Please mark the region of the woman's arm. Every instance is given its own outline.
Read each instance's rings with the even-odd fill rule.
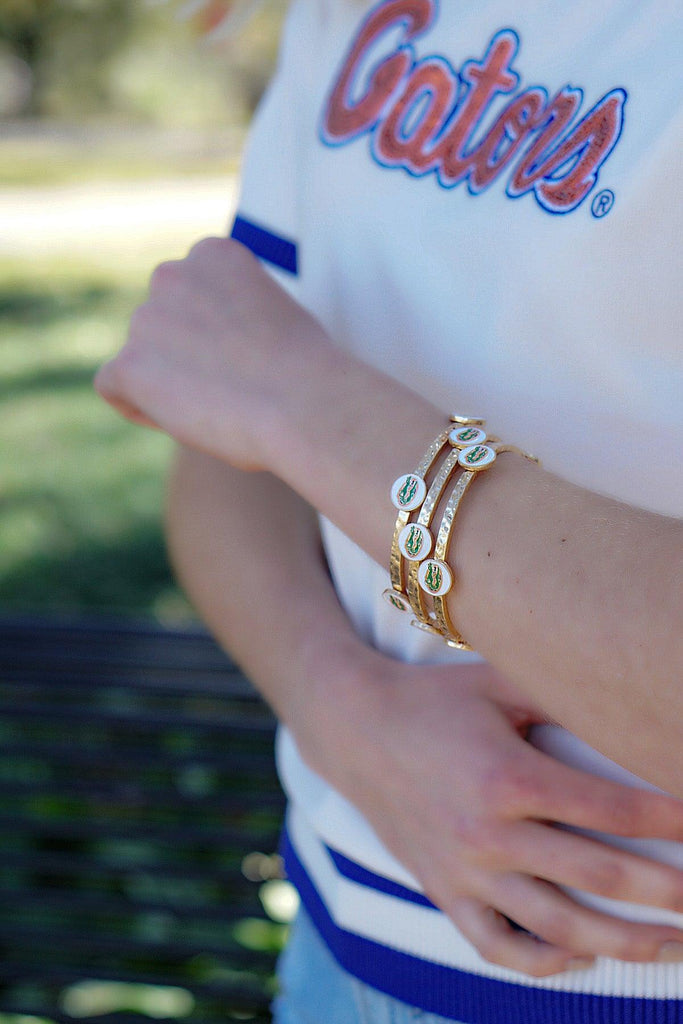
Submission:
[[[683,909],[683,873],[550,826],[549,821],[640,835],[683,839],[683,803],[600,780],[557,763],[525,743],[520,732],[533,715],[516,707],[519,693],[486,665],[441,668],[403,665],[369,648],[357,637],[338,602],[324,564],[315,516],[302,500],[269,474],[243,474],[206,455],[181,449],[171,478],[167,514],[169,547],[180,578],[214,633],[230,650],[291,729],[306,760],[364,813],[382,839],[487,959],[539,976],[583,964],[578,959],[599,953],[625,959],[675,958],[683,949],[662,945],[683,939],[676,929],[629,924],[583,908],[558,891],[558,885],[573,886],[616,898]],[[508,926],[507,917],[547,940],[543,944]]]
[[[453,620],[472,644],[553,718],[614,759],[674,793],[683,795],[683,601],[680,584],[683,567],[683,523],[631,508],[562,481],[510,453],[470,489],[458,518],[452,551],[458,581],[448,600]],[[331,519],[378,561],[386,564],[395,515],[386,495],[394,478],[413,468],[427,445],[443,426],[446,413],[377,370],[334,348],[317,322],[280,290],[245,249],[227,240],[211,239],[197,245],[185,261],[162,265],[153,278],[149,302],[135,316],[128,345],[99,375],[99,390],[125,413],[162,427],[178,439],[241,467],[269,469]]]

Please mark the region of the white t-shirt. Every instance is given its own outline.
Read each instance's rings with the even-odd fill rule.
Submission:
[[[541,457],[545,467],[581,485],[662,514],[683,515],[683,359],[679,262],[682,15],[674,0],[579,0],[575,3],[435,0],[297,0],[290,11],[278,71],[255,122],[245,162],[242,197],[234,234],[261,255],[284,286],[317,316],[336,342],[426,395],[446,413],[454,408],[486,416],[492,431]],[[463,1022],[683,1023],[683,965],[628,965],[603,959],[591,970],[539,981],[486,963],[420,891],[417,881],[387,852],[357,810],[304,765],[289,734],[282,732],[279,744],[280,769],[291,803],[287,844],[289,869],[323,935],[347,970],[405,1001]],[[378,566],[331,523],[321,525],[337,593],[360,634],[381,650],[417,664],[471,659],[414,629],[382,600],[388,569]],[[563,761],[636,785],[646,785],[558,727],[543,727],[533,741]],[[610,902],[584,893],[578,898],[630,918],[683,924],[683,914]],[[674,843],[610,840],[683,868],[683,847]]]

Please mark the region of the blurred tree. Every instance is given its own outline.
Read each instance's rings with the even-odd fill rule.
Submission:
[[[204,46],[187,25],[178,25],[175,15],[177,4],[159,0],[0,0],[0,54],[22,63],[30,72],[32,87],[23,114],[33,117],[81,118],[90,115],[115,114],[126,120],[195,121],[240,123],[249,116],[269,76],[275,54],[279,23],[285,6],[284,0],[270,0],[241,31],[238,46],[227,42],[224,48]]]
[[[147,12],[146,5],[134,0],[2,0],[0,7],[0,38],[15,56],[26,63],[31,72],[33,85],[27,113],[38,116],[49,114],[49,93],[56,65],[69,65],[72,87],[77,91],[86,90],[82,97],[85,107],[96,110],[107,106],[106,75],[102,74],[103,66],[126,44],[135,28],[139,27]]]

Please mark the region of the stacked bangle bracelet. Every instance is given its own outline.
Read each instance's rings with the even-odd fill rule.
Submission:
[[[403,560],[399,544],[401,533],[408,523],[411,512],[422,504],[427,492],[425,478],[448,442],[450,427],[440,433],[430,445],[413,473],[406,474],[394,482],[391,494],[392,502],[398,511],[392,543],[390,565],[390,575],[392,587],[384,592],[384,596],[398,611],[410,611],[410,603],[404,591],[403,572]]]
[[[384,592],[385,598],[400,611],[413,613],[412,625],[439,637],[452,647],[463,650],[472,649],[455,628],[450,618],[446,598],[454,583],[454,575],[448,560],[453,525],[464,496],[476,476],[490,467],[501,452],[514,452],[538,463],[535,457],[486,433],[483,420],[452,415],[450,427],[435,438],[414,473],[406,474],[395,481],[391,493],[392,501],[398,512],[392,544],[390,570],[392,587]],[[446,504],[435,541],[430,527],[448,484],[456,470],[461,470]],[[426,478],[435,469],[435,473],[429,487]],[[437,468],[438,457],[445,452],[445,456]],[[432,608],[428,608],[425,597],[431,598]],[[404,560],[408,562],[407,579],[404,570]]]
[[[438,472],[431,485],[420,509],[415,524],[409,524],[403,531],[404,544],[399,538],[399,546],[404,557],[410,560],[407,577],[407,593],[411,608],[418,622],[429,625],[429,616],[424,603],[424,591],[419,582],[420,567],[431,554],[433,546],[433,537],[429,530],[437,508],[448,483],[457,466],[458,453],[456,449],[451,449],[441,465]],[[419,531],[420,558],[413,553],[415,545],[410,544],[412,531]]]

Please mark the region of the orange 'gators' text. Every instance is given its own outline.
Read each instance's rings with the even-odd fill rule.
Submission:
[[[531,192],[542,209],[555,214],[569,213],[581,204],[597,183],[599,170],[617,143],[624,123],[625,89],[615,88],[605,94],[581,117],[583,90],[566,84],[552,95],[542,86],[518,90],[520,78],[513,66],[521,44],[518,34],[508,27],[492,37],[482,58],[464,61],[458,72],[444,56],[432,55],[418,59],[412,43],[428,32],[438,17],[438,0],[383,0],[365,18],[344,60],[326,102],[321,129],[322,140],[332,146],[345,145],[366,134],[370,135],[372,156],[383,167],[404,169],[416,177],[434,173],[440,185],[448,189],[465,182],[470,193],[476,196],[506,173],[506,194],[513,199]],[[481,124],[495,99],[509,97],[487,125]],[[401,37],[396,46],[396,29]]]

